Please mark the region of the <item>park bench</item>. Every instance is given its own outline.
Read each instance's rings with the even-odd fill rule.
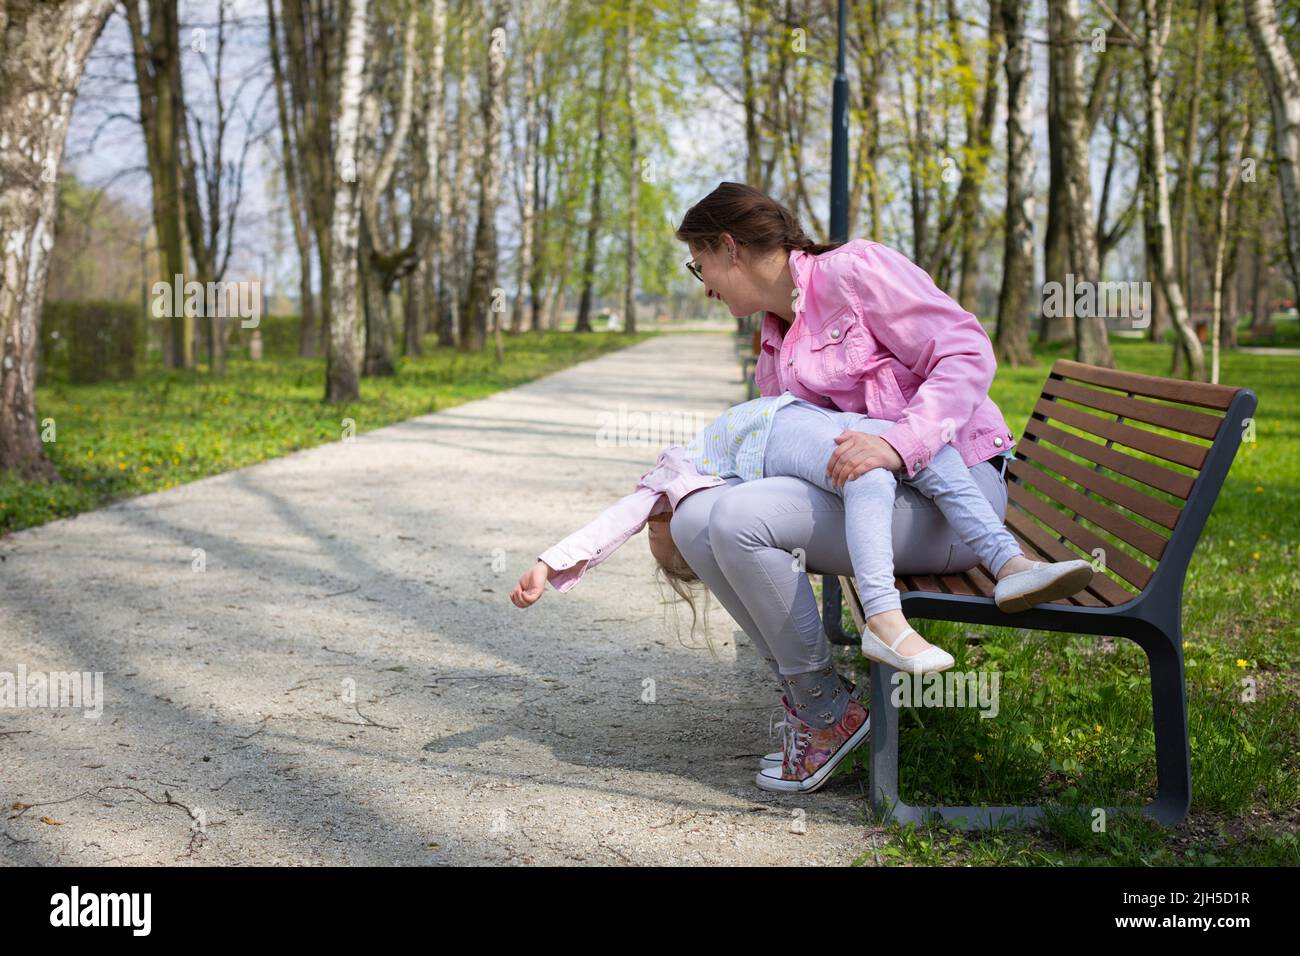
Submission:
[[[1032,560],[1092,559],[1097,571],[1085,592],[1014,614],[1002,614],[992,600],[995,580],[984,566],[959,574],[898,577],[904,614],[916,618],[1126,638],[1142,647],[1149,661],[1158,793],[1141,811],[1167,827],[1184,819],[1191,803],[1191,776],[1181,624],[1183,587],[1187,566],[1256,407],[1256,395],[1248,389],[1167,379],[1060,360],[1053,366],[1007,471],[1009,496],[1006,524]],[[1031,822],[1042,818],[1042,806],[920,806],[901,803],[898,787],[898,709],[891,704],[894,668],[873,662],[870,667],[871,731],[870,773],[873,809],[902,823],[940,817],[968,830]],[[857,643],[839,627],[839,593],[847,596],[859,633],[865,625],[853,579],[824,577],[823,620],[836,643]]]
[[[754,376],[754,372],[760,352],[760,344],[762,313],[751,315],[739,321],[735,341],[736,353],[742,368],[742,380],[747,386],[747,401],[757,397],[758,391]]]

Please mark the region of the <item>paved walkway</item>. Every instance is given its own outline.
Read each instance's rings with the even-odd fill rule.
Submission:
[[[805,798],[766,794],[752,784],[758,755],[780,745],[766,730],[779,696],[762,663],[716,600],[710,622],[720,658],[681,645],[652,576],[653,562],[640,534],[564,596],[552,590],[527,611],[513,607],[507,595],[536,555],[631,489],[658,449],[602,445],[595,439],[603,417],[629,410],[711,416],[744,397],[729,335],[666,335],[485,399],[0,539],[0,672],[102,671],[105,704],[99,720],[67,707],[0,710],[0,862],[23,864],[411,864],[584,863],[835,864],[871,851],[858,786],[843,779]],[[654,680],[655,703],[640,702],[647,680]]]

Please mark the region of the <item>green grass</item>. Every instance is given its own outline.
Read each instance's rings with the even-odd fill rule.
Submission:
[[[614,349],[626,347],[657,333],[549,332],[504,337],[505,362],[498,367],[491,341],[481,355],[428,345],[425,357],[399,359],[396,377],[362,379],[360,402],[331,407],[323,402],[324,359],[233,359],[224,378],[154,368],[133,381],[92,385],[42,385],[36,392],[38,419],[54,418],[54,441],[46,444],[47,453],[64,480],[50,485],[0,477],[0,535],[93,509],[122,498],[157,491],[341,438],[344,418],[354,419],[357,433],[488,396]]]
[[[1221,381],[1251,387],[1259,396],[1254,444],[1243,444],[1191,563],[1184,593],[1184,630],[1194,803],[1187,822],[1169,831],[1139,816],[1107,819],[1105,832],[1094,832],[1088,810],[1095,806],[1136,805],[1149,801],[1156,790],[1150,692],[1145,656],[1137,646],[1121,639],[1104,648],[1100,639],[923,621],[922,633],[957,657],[954,671],[999,671],[999,711],[995,719],[981,718],[978,709],[929,707],[903,711],[900,735],[900,786],[905,803],[968,805],[1041,803],[1060,808],[1042,828],[964,833],[945,826],[888,826],[886,848],[865,855],[861,862],[958,865],[1300,865],[1296,828],[1300,798],[1300,710],[1296,706],[1300,621],[1295,605],[1300,589],[1300,540],[1296,519],[1300,468],[1300,358],[1227,353]],[[1054,355],[1043,353],[1038,366],[1000,371],[992,393],[1015,432],[1023,427]],[[1113,342],[1118,366],[1126,370],[1168,375],[1169,348],[1142,343]],[[864,661],[855,650],[844,650],[843,665],[865,679]],[[1255,702],[1241,700],[1245,677],[1255,679]],[[865,770],[857,763],[850,772],[866,783]],[[854,630],[846,611],[844,629]]]
[[[1248,321],[1238,326],[1238,336],[1241,344],[1256,347],[1300,347],[1300,317],[1282,313],[1275,313],[1272,317],[1274,328],[1272,335],[1254,337],[1250,334]]]
[[[1104,833],[1093,832],[1086,807],[1146,802],[1155,782],[1146,658],[1136,646],[1120,640],[1107,652],[1094,639],[922,622],[923,633],[955,654],[958,670],[999,670],[1000,714],[985,720],[973,709],[931,708],[904,713],[899,769],[904,799],[912,804],[1047,803],[1063,807],[1044,827],[966,834],[941,826],[887,826],[881,847],[864,855],[861,863],[960,865],[1298,865],[1300,853],[1295,833],[1300,792],[1300,713],[1295,706],[1300,639],[1297,513],[1300,496],[1300,358],[1224,353],[1222,381],[1252,387],[1260,397],[1254,444],[1243,444],[1190,566],[1184,597],[1189,720],[1192,740],[1194,802],[1189,820],[1169,831],[1138,817],[1110,817]],[[162,489],[338,438],[345,416],[363,431],[488,395],[646,337],[562,332],[506,338],[506,363],[498,368],[490,348],[481,356],[436,349],[422,359],[402,360],[396,378],[363,380],[363,401],[337,409],[323,404],[321,360],[235,361],[222,381],[156,370],[131,383],[38,389],[38,414],[56,419],[57,439],[47,450],[66,481],[51,486],[0,479],[0,534],[100,506],[113,499]],[[1054,356],[1043,352],[1038,366],[1001,370],[992,392],[1014,430],[1022,428]],[[1117,340],[1113,345],[1120,368],[1162,375],[1168,373],[1169,347]],[[840,652],[843,669],[864,679],[863,658],[848,649]],[[1256,679],[1256,702],[1240,701],[1242,677]],[[867,781],[857,764],[845,769]],[[977,631],[980,643],[962,639]]]

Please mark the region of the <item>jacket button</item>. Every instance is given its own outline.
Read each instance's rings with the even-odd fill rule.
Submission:
[[[787,366],[792,366],[793,364],[793,359],[789,359],[787,364],[789,365]]]
[[[921,470],[923,466],[922,460],[918,459],[913,464],[914,470]]]
[[[597,547],[596,552],[597,554],[601,553],[601,549]]]
[[[995,438],[993,443],[997,447],[1001,447],[1003,444],[1003,440],[1000,436]]]
[[[840,334],[840,330],[837,328],[831,330],[830,334],[832,338],[838,338]]]

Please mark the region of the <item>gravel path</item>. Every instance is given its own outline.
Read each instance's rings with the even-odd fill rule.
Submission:
[[[709,619],[719,658],[681,644],[652,575],[653,561],[640,534],[564,596],[552,590],[527,611],[513,607],[507,595],[536,555],[631,489],[659,447],[618,447],[596,441],[600,424],[626,410],[706,420],[743,397],[729,335],[665,335],[478,401],[0,539],[0,672],[103,672],[102,717],[68,707],[0,708],[0,861],[11,864],[842,864],[872,850],[859,787],[843,776],[815,795],[768,795],[752,784],[759,754],[780,745],[766,731],[779,697],[761,660],[716,600]],[[653,680],[654,703],[641,700]]]

